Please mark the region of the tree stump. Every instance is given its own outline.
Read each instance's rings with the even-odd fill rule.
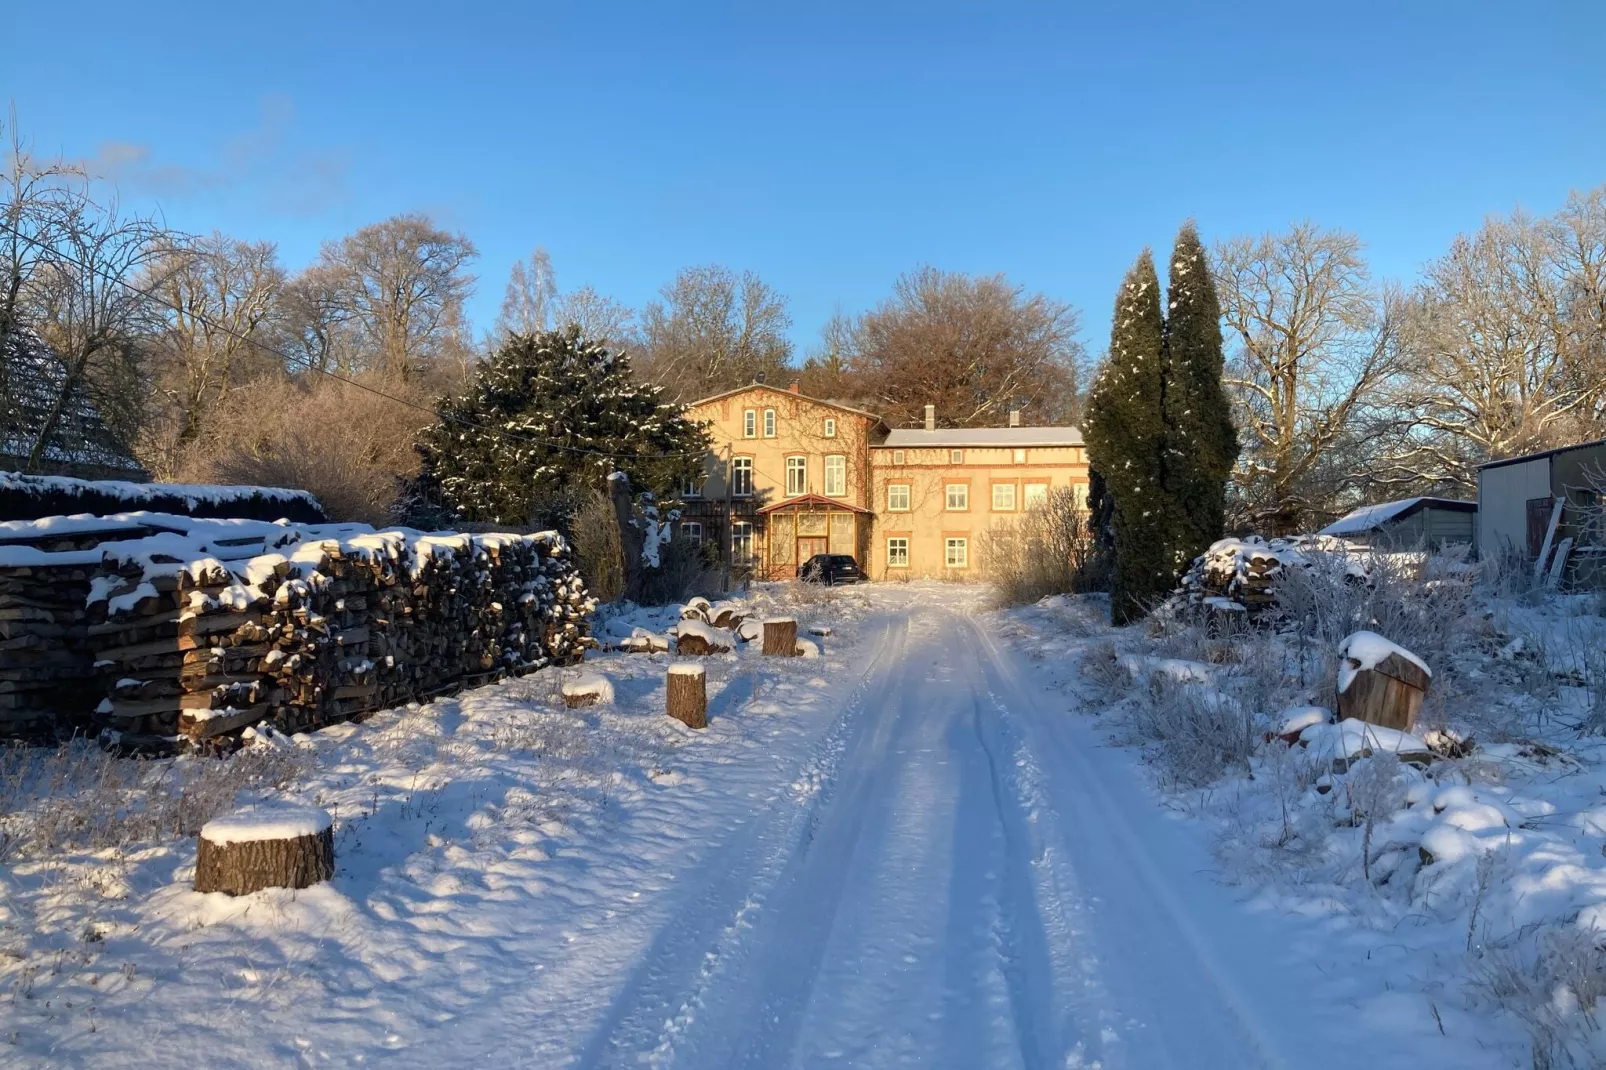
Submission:
[[[763,640],[762,653],[767,656],[794,656],[798,653],[797,642],[797,624],[794,618],[786,617],[767,618],[763,622]]]
[[[693,664],[674,664],[669,667],[667,674],[667,713],[691,728],[698,729],[707,728],[706,672],[702,666]]]
[[[683,619],[676,629],[676,654],[703,656],[716,653],[728,653],[732,648],[732,639],[730,635],[715,629],[703,621]]]
[[[194,887],[197,892],[223,892],[230,895],[245,895],[270,887],[304,888],[331,878],[335,869],[331,815],[315,807],[288,805],[267,805],[209,821],[200,832]]]
[[[564,682],[560,688],[566,708],[581,708],[599,704],[611,704],[614,700],[614,691],[612,683],[607,677],[594,673],[583,673],[572,680]]]
[[[1404,732],[1411,732],[1432,675],[1402,650],[1370,632],[1360,632],[1347,638],[1341,646],[1337,688],[1337,708],[1340,719],[1352,718]]]

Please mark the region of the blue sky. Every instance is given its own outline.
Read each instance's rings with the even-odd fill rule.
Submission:
[[[539,243],[550,251],[562,289],[587,283],[637,308],[682,266],[707,262],[754,269],[791,299],[795,340],[805,352],[834,308],[858,312],[883,298],[896,274],[924,263],[971,273],[999,273],[1079,307],[1090,351],[1104,347],[1115,284],[1142,246],[1166,247],[1183,219],[1195,217],[1207,239],[1277,228],[1302,217],[1360,233],[1380,274],[1404,279],[1489,213],[1554,210],[1570,190],[1606,184],[1606,5],[1593,0],[1545,3],[757,4],[418,4],[73,4],[72,45],[6,50],[0,85],[38,149],[93,159],[115,176],[125,205],[159,206],[171,226],[275,240],[289,266],[306,264],[322,241],[397,212],[420,210],[469,235],[481,252],[472,317],[483,328],[494,317],[511,263]],[[9,12],[13,41],[59,40],[68,9],[34,2]]]

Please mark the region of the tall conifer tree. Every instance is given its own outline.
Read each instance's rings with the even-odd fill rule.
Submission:
[[[1114,504],[1116,568],[1112,590],[1112,622],[1121,625],[1140,618],[1173,587],[1176,571],[1170,546],[1174,541],[1175,522],[1166,484],[1166,432],[1164,414],[1164,329],[1158,280],[1151,253],[1146,249],[1126,275],[1116,299],[1108,358],[1090,391],[1084,423],[1090,466],[1102,475]]]
[[[1180,572],[1224,532],[1226,486],[1240,449],[1222,381],[1224,365],[1220,307],[1206,252],[1191,221],[1179,231],[1170,265],[1165,340],[1164,416],[1168,437],[1165,462],[1168,497],[1174,505],[1176,530],[1169,540],[1173,572]]]

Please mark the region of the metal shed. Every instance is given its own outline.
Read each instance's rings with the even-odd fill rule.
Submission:
[[[1320,534],[1340,538],[1352,543],[1383,549],[1437,549],[1456,544],[1471,546],[1474,542],[1478,504],[1470,501],[1431,497],[1414,497],[1360,507],[1321,530]]]
[[[1602,544],[1603,493],[1606,489],[1606,439],[1488,463],[1479,468],[1478,554],[1483,557],[1503,555],[1527,561],[1538,573],[1554,571],[1552,583],[1564,580],[1572,585],[1606,586],[1606,545]]]

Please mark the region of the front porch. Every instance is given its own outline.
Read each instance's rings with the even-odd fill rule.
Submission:
[[[809,494],[776,502],[758,509],[757,514],[762,521],[763,544],[756,556],[755,571],[764,578],[773,580],[793,578],[799,565],[815,555],[825,553],[852,555],[865,567],[864,549],[868,544],[871,515],[869,511],[838,499]]]

